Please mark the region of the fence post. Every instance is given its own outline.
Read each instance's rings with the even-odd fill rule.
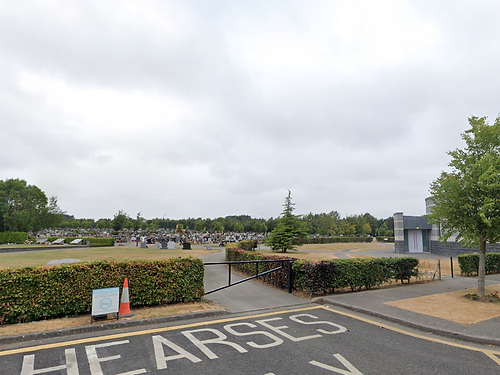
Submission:
[[[293,262],[294,261],[290,260],[288,262],[288,293],[292,293],[293,285],[293,271],[292,266]]]
[[[231,263],[228,264],[229,268],[228,283],[229,287],[231,284]]]
[[[451,270],[451,275],[452,279],[454,277],[453,264],[453,258],[454,257],[450,256]]]

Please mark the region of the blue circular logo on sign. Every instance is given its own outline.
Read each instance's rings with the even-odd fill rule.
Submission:
[[[104,298],[100,301],[99,305],[101,309],[106,310],[110,308],[112,304],[112,302],[110,298]]]

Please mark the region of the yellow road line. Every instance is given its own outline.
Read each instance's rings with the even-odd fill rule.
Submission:
[[[283,314],[285,313],[305,311],[317,309],[321,309],[323,306],[313,306],[311,307],[307,307],[283,311],[279,311],[248,316],[237,317],[214,320],[205,322],[201,322],[168,327],[167,327],[116,334],[88,338],[41,345],[16,349],[8,350],[0,352],[0,357],[15,354],[23,353],[68,346],[72,346],[82,344],[107,340],[117,339],[127,337],[137,336],[150,334],[177,330],[182,329],[229,322],[263,317]]]
[[[500,365],[500,351],[483,349],[467,345],[457,343],[406,331],[402,329],[386,324],[365,318],[349,313],[340,311],[321,305],[295,309],[239,317],[227,318],[189,324],[145,330],[109,335],[88,338],[35,346],[9,350],[0,352],[0,357],[10,355],[36,351],[61,347],[71,346],[88,343],[150,334],[203,326],[264,317],[269,316],[320,309],[322,309],[360,321],[387,329],[409,336],[441,344],[459,348],[483,353],[499,365]]]
[[[323,309],[342,315],[384,328],[409,336],[433,342],[464,349],[483,353],[500,365],[500,351],[490,350],[478,348],[472,346],[456,343],[442,339],[427,336],[419,334],[406,331],[402,329],[361,317],[348,313],[339,311],[325,306],[321,306]]]

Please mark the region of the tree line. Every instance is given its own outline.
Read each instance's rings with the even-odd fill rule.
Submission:
[[[145,219],[139,212],[134,219],[121,210],[111,219],[100,219],[96,221],[92,219],[78,219],[66,215],[57,228],[90,229],[98,228],[105,229],[109,228],[115,231],[128,230],[134,231],[145,230],[172,229],[181,229],[197,231],[220,232],[236,232],[241,233],[246,232],[265,233],[273,231],[279,223],[279,218],[253,218],[248,215],[233,215],[215,218],[199,218],[176,219],[163,218]],[[329,213],[299,215],[297,219],[303,229],[308,233],[323,236],[378,236],[393,236],[394,223],[392,217],[378,219],[370,214],[354,215],[342,218],[336,210]]]
[[[253,218],[248,215],[233,215],[215,218],[197,218],[177,219],[161,218],[147,219],[142,216],[140,212],[133,218],[121,209],[111,218],[101,218],[97,220],[86,218],[76,218],[72,215],[67,214],[59,208],[57,197],[48,197],[41,189],[34,185],[29,185],[25,180],[17,179],[9,179],[4,181],[0,179],[0,231],[25,232],[47,229],[111,229],[115,231],[129,230],[133,231],[167,229],[179,229],[214,232],[246,232],[267,233],[272,231],[278,226],[279,218]],[[370,236],[393,236],[393,218],[378,219],[368,213],[341,218],[340,214],[336,211],[326,213],[298,215],[297,219],[305,232],[315,235],[328,236]]]

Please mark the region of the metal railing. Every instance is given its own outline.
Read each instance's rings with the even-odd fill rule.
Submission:
[[[205,266],[216,265],[228,265],[228,284],[224,286],[205,292],[205,295],[228,288],[230,287],[259,277],[285,268],[285,263],[287,264],[288,282],[287,289],[288,293],[292,293],[293,283],[292,267],[293,259],[280,259],[278,260],[265,260],[243,261],[210,262],[204,263]],[[251,263],[255,263],[255,275],[246,278],[235,282],[231,282],[231,268],[233,264],[248,264]],[[258,272],[259,264],[261,263],[281,263],[280,266],[260,273]]]

